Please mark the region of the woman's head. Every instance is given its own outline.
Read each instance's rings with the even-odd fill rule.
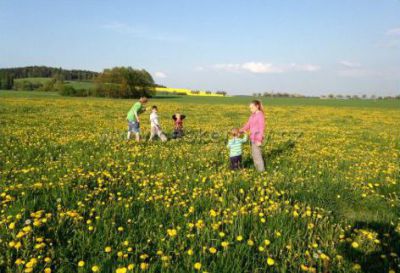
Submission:
[[[262,103],[258,100],[254,100],[250,103],[249,107],[251,112],[254,113],[258,111],[262,111],[263,113],[263,108]]]
[[[143,104],[147,103],[148,100],[147,97],[142,97],[139,99],[140,103],[144,103]]]

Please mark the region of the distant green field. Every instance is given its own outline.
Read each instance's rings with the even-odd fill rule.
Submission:
[[[30,78],[24,78],[14,79],[14,82],[19,82],[26,81],[30,82],[34,84],[41,84],[39,83],[43,84],[47,82],[52,80],[52,78],[42,77],[32,77]]]
[[[68,85],[69,85],[76,89],[89,89],[94,88],[95,84],[93,82],[87,81],[65,81],[65,84]]]
[[[357,99],[345,100],[329,99],[307,98],[262,98],[263,104],[266,106],[320,106],[343,107],[360,107],[400,109],[400,100],[365,100]],[[204,97],[182,96],[158,96],[150,100],[152,101],[160,101],[167,100],[173,102],[188,103],[211,104],[246,104],[253,100],[253,97],[238,96],[226,97]],[[4,90],[0,92],[0,97],[17,97],[40,98],[47,97],[57,99],[65,99],[65,97],[61,96],[57,93],[53,92],[25,91],[14,91]],[[82,86],[79,88],[83,88],[84,85],[90,86],[91,83],[85,82],[72,82],[76,86]],[[87,98],[90,100],[103,100],[108,98]]]

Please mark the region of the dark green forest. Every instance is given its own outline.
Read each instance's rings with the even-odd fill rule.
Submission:
[[[29,67],[7,68],[0,69],[0,90],[18,90],[31,91],[35,90],[46,91],[56,91],[65,96],[92,96],[122,98],[134,98],[142,96],[151,96],[155,94],[154,87],[158,86],[154,81],[150,73],[143,69],[135,69],[131,67],[116,67],[109,69],[104,69],[101,73],[85,70],[68,70],[60,68],[41,66],[27,66]]]
[[[13,89],[13,85],[14,79],[27,78],[34,78],[38,77],[47,78],[53,78],[66,81],[73,80],[85,81],[92,80],[100,73],[86,70],[68,70],[60,68],[51,67],[43,66],[28,66],[26,67],[8,68],[4,68],[0,69],[0,88],[5,90],[9,89]]]

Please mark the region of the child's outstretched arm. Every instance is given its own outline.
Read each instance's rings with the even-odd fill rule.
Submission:
[[[242,143],[245,143],[248,139],[248,134],[247,136],[246,132],[241,140]]]

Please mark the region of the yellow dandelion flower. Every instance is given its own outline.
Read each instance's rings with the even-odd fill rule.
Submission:
[[[126,273],[127,272],[127,268],[125,267],[120,267],[122,268],[117,268],[116,271],[116,273]]]
[[[149,264],[147,263],[141,263],[140,266],[141,270],[147,270],[149,268]]]
[[[225,241],[224,240],[221,244],[222,247],[224,248],[228,248],[229,244],[229,242]]]
[[[354,241],[355,242],[352,242],[351,246],[356,249],[360,246],[359,245],[358,243]]]
[[[167,229],[167,232],[170,237],[175,237],[177,234],[177,230],[175,229]]]
[[[203,265],[199,262],[197,262],[194,264],[194,268],[197,270],[200,270],[202,266]]]

